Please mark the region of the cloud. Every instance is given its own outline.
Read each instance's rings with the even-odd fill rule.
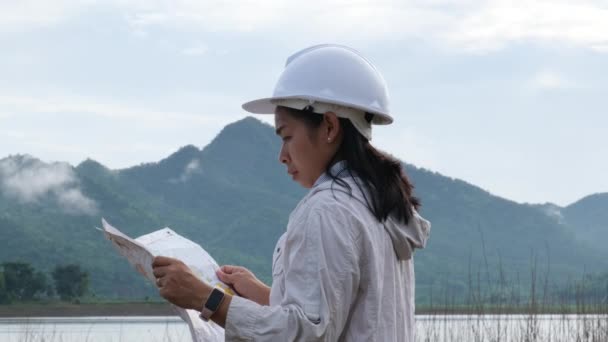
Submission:
[[[533,90],[548,90],[569,89],[577,87],[572,81],[567,80],[565,76],[557,72],[550,70],[542,70],[533,76],[529,81],[528,87]]]
[[[114,119],[123,119],[138,120],[143,124],[149,124],[167,125],[167,121],[174,121],[204,124],[223,122],[225,117],[219,118],[213,115],[180,111],[164,111],[132,105],[119,103],[112,103],[106,100],[73,95],[67,96],[61,95],[46,97],[37,97],[14,95],[0,95],[0,107],[8,109],[15,113],[76,113],[84,115],[92,115]],[[218,95],[206,96],[199,94],[200,101],[234,103],[236,101],[228,96],[224,97]]]
[[[179,0],[177,1],[149,1],[143,6],[131,4],[131,14],[126,17],[129,25],[134,32],[144,32],[159,27],[175,30],[216,32],[273,34],[277,38],[287,37],[291,40],[298,36],[302,37],[329,40],[369,39],[401,37],[405,35],[424,36],[430,28],[442,26],[451,14],[422,2],[399,2],[390,0],[380,1],[363,0],[355,1],[333,0],[316,0],[287,2],[276,0],[255,1],[247,0],[229,2],[221,1],[195,1]]]
[[[27,135],[24,131],[16,130],[4,130],[0,129],[0,136],[2,136],[2,135],[11,139],[16,139],[21,140],[25,139]],[[0,119],[2,119],[1,115]]]
[[[469,52],[486,52],[504,48],[510,44],[525,41],[537,41],[580,46],[600,52],[608,52],[608,10],[601,1],[527,0],[508,1],[504,0],[486,1],[478,0],[435,0],[431,1],[361,0],[356,1],[334,0],[285,1],[275,0],[243,0],[227,2],[218,0],[201,1],[189,0],[109,0],[104,2],[65,0],[51,2],[27,0],[18,2],[5,2],[0,5],[0,28],[16,30],[60,23],[95,6],[112,10],[123,18],[135,34],[145,36],[155,28],[192,32],[218,32],[271,34],[292,40],[298,36],[308,39],[337,40],[364,40],[417,38],[448,49]],[[198,54],[207,50],[193,47],[181,52]]]
[[[564,218],[563,214],[561,210],[558,206],[549,204],[547,204],[543,206],[542,205],[541,209],[546,215],[552,218],[558,222],[559,223],[564,223]]]
[[[65,163],[57,163],[47,164],[28,156],[17,156],[0,160],[0,190],[9,196],[13,197],[23,203],[34,203],[46,197],[54,198],[65,213],[76,214],[84,214],[91,215],[97,212],[96,203],[82,194],[78,187],[78,180],[71,166]]]
[[[193,46],[186,48],[182,50],[182,54],[186,55],[187,56],[200,56],[206,54],[208,51],[208,47],[202,44],[198,44]]]
[[[55,193],[57,197],[58,202],[66,212],[74,214],[84,213],[89,215],[97,213],[97,207],[96,203],[92,200],[83,195],[79,189],[73,188],[69,188]]]
[[[193,174],[202,172],[201,168],[200,161],[199,159],[193,159],[185,166],[184,170],[181,175],[177,178],[173,178],[168,181],[171,183],[184,183],[188,181],[191,177]]]
[[[511,43],[529,41],[557,43],[562,43],[579,46],[598,51],[607,51],[608,41],[608,8],[602,7],[600,1],[583,1],[569,2],[556,0],[550,1],[545,0],[529,1],[502,1],[482,2],[477,8],[461,17],[456,21],[454,26],[440,34],[451,44],[467,50],[482,52],[500,49]]]

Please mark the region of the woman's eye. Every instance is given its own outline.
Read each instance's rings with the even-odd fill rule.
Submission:
[[[291,138],[291,136],[285,136],[285,138],[284,136],[282,140],[285,141],[283,142],[290,140]]]

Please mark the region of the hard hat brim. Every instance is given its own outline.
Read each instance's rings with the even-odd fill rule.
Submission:
[[[246,111],[255,114],[274,114],[277,106],[273,101],[287,99],[303,99],[311,101],[314,107],[314,101],[326,103],[335,104],[347,107],[351,107],[360,110],[374,114],[373,124],[380,125],[387,125],[392,123],[393,119],[390,115],[373,110],[372,109],[359,106],[355,106],[351,104],[338,101],[334,99],[327,99],[318,97],[304,96],[290,96],[286,97],[272,97],[259,99],[247,102],[242,105],[242,108]]]
[[[246,111],[255,114],[274,114],[276,107],[276,105],[272,103],[273,98],[262,98],[264,99],[259,99],[247,102],[242,105],[242,108]]]

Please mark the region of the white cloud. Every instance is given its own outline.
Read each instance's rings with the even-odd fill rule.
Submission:
[[[535,90],[545,90],[568,89],[575,88],[576,86],[572,81],[567,80],[565,76],[557,72],[550,70],[542,70],[532,77],[528,85],[530,89]]]
[[[151,1],[142,6],[131,6],[132,14],[126,18],[134,32],[141,32],[153,27],[161,26],[181,30],[202,30],[208,32],[233,32],[244,33],[257,32],[278,36],[289,34],[291,40],[296,33],[306,37],[312,36],[326,40],[345,39],[360,39],[389,38],[406,34],[422,35],[431,27],[441,25],[450,15],[436,8],[409,2],[360,0],[356,1],[333,0],[325,1],[320,0],[287,2],[276,0],[257,1],[245,0],[231,2],[219,1],[196,1],[181,0],[177,1]]]
[[[558,222],[560,223],[564,223],[564,217],[561,211],[561,208],[557,206],[549,204],[547,204],[542,207],[541,208],[544,213],[548,216],[554,219]]]
[[[84,213],[87,214],[95,214],[97,211],[97,207],[96,203],[92,200],[83,195],[81,191],[75,188],[68,188],[70,189],[65,189],[56,193],[57,199],[59,203],[66,212],[74,214]]]
[[[190,162],[189,163],[185,168],[184,174],[186,175],[190,175],[194,172],[200,169],[200,161],[197,159],[195,159]]]
[[[18,1],[4,1],[0,2],[0,33],[7,33],[19,31],[25,31],[38,28],[57,25],[76,13],[81,9],[93,1],[55,0],[51,1],[33,0],[20,0]]]
[[[94,6],[112,9],[126,20],[135,34],[147,36],[150,28],[161,27],[173,30],[216,32],[260,33],[293,38],[300,33],[303,37],[326,40],[418,38],[452,49],[467,51],[482,52],[500,49],[514,42],[529,41],[555,42],[580,46],[602,52],[608,52],[608,10],[600,1],[524,0],[509,1],[505,0],[486,1],[476,0],[463,1],[443,0],[430,1],[362,0],[355,1],[335,0],[286,1],[274,0],[244,0],[227,2],[216,0],[203,1],[189,0],[152,0],[148,1],[130,0],[88,1],[64,0],[51,2],[28,0],[0,4],[0,29],[17,30],[59,23]],[[182,51],[197,54],[205,51],[198,46]]]
[[[2,176],[2,183],[3,189],[7,192],[15,195],[21,200],[25,202],[34,202],[55,188],[61,188],[73,182],[73,177],[69,165],[61,164],[46,165],[30,157],[24,157],[22,163],[14,158],[5,159],[0,162],[0,173]]]
[[[193,174],[202,172],[201,168],[200,161],[199,159],[193,159],[185,166],[184,170],[180,176],[180,177],[176,179],[174,178],[169,180],[169,182],[173,183],[177,183],[179,182],[183,183],[188,181],[192,176]]]
[[[594,50],[598,52],[604,53],[608,53],[608,40],[607,40],[603,42],[599,42],[596,44],[594,44],[590,47]]]
[[[6,194],[24,203],[31,203],[36,202],[47,196],[55,199],[59,205],[65,212],[73,214],[94,214],[97,210],[95,202],[83,195],[78,186],[78,180],[71,166],[65,163],[46,164],[29,156],[19,156],[0,160],[0,190]]]
[[[138,120],[141,124],[166,126],[168,122],[173,121],[197,123],[201,124],[221,122],[225,121],[225,117],[219,118],[213,115],[202,115],[201,113],[177,111],[160,111],[155,109],[118,103],[111,103],[106,100],[79,96],[67,96],[61,95],[46,97],[47,98],[15,95],[0,95],[0,108],[7,108],[15,113],[38,113],[42,114],[59,113],[78,113],[84,115],[92,115],[116,119],[123,119]],[[231,98],[225,103],[235,102]],[[198,95],[201,100],[205,99],[203,95]],[[221,99],[215,99],[216,103],[222,101]]]
[[[529,1],[508,1],[500,0],[480,4],[479,8],[458,19],[455,26],[446,31],[442,34],[450,43],[458,47],[474,51],[485,51],[499,49],[513,42],[532,41],[556,42],[580,46],[600,51],[604,50],[608,42],[608,9],[601,6],[599,1],[584,1],[568,2],[556,0],[550,1],[543,0]]]
[[[23,131],[17,130],[0,130],[0,135],[2,135],[8,138],[14,139],[18,139],[22,140],[26,138],[27,134]],[[0,119],[2,118],[0,115]]]
[[[182,54],[189,56],[200,56],[206,54],[208,51],[208,47],[202,44],[198,44],[193,46],[186,48],[182,50]]]

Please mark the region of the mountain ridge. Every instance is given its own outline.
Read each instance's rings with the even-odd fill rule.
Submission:
[[[168,226],[205,247],[221,263],[241,264],[253,269],[265,282],[270,282],[270,264],[275,242],[285,229],[289,213],[306,193],[286,176],[285,169],[277,160],[280,143],[271,126],[251,117],[227,125],[205,148],[187,145],[159,161],[113,170],[90,158],[69,168],[62,165],[59,170],[74,178],[48,193],[59,193],[67,183],[67,190],[76,190],[96,204],[97,211],[93,214],[63,212],[60,205],[52,204],[52,198],[40,197],[37,202],[22,204],[13,201],[11,195],[0,191],[0,235],[11,245],[0,251],[0,261],[18,257],[44,268],[56,263],[70,260],[81,263],[91,272],[95,292],[102,296],[131,298],[154,294],[154,288],[141,280],[92,227],[98,225],[101,215],[130,235],[135,236]],[[480,269],[483,259],[492,266],[504,261],[506,273],[513,277],[529,273],[532,254],[537,254],[539,262],[550,259],[556,278],[576,275],[584,264],[590,270],[604,268],[608,253],[588,239],[575,238],[582,217],[588,217],[588,203],[596,203],[596,196],[591,202],[580,200],[581,205],[559,209],[566,212],[564,222],[558,222],[544,211],[548,206],[522,204],[493,194],[468,182],[404,163],[407,174],[415,185],[415,192],[422,200],[421,214],[431,220],[433,226],[428,248],[417,253],[416,261],[419,297],[428,297],[432,287],[446,277],[455,294],[463,295],[469,267]],[[599,225],[606,223],[603,216],[598,216]],[[5,158],[0,160],[0,182],[2,178],[2,162]]]

